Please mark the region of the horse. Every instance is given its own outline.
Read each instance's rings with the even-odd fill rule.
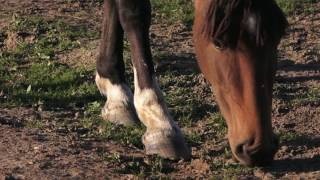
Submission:
[[[199,66],[205,77],[213,87],[220,110],[227,123],[228,129],[227,134],[233,157],[237,161],[242,164],[251,166],[256,165],[264,165],[272,162],[278,147],[278,139],[273,132],[271,119],[272,101],[272,91],[277,62],[277,48],[288,24],[284,14],[274,0],[194,0],[195,13],[193,29],[193,37],[196,55]],[[140,121],[147,127],[142,139],[147,155],[156,155],[169,159],[191,159],[191,151],[185,140],[181,131],[171,116],[159,87],[155,73],[149,41],[149,30],[151,22],[151,0],[105,0],[104,5],[104,14],[101,43],[96,65],[97,72],[95,80],[99,91],[108,98],[102,110],[102,118],[111,122],[124,125],[134,125]],[[125,32],[129,41],[134,74],[134,94],[127,85],[125,74],[125,66],[123,60],[123,42]]]

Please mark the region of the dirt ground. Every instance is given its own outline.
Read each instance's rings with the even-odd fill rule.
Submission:
[[[206,141],[196,145],[192,145],[193,159],[189,162],[164,162],[168,170],[155,177],[149,174],[142,176],[122,171],[118,169],[135,168],[134,163],[146,168],[155,167],[149,165],[154,161],[146,158],[142,148],[127,146],[93,137],[83,137],[87,130],[79,128],[69,131],[55,127],[55,123],[62,120],[70,122],[70,127],[77,127],[79,114],[72,110],[62,110],[58,112],[40,111],[28,107],[0,108],[0,179],[108,179],[167,178],[178,179],[211,178],[215,179],[232,178],[228,176],[228,170],[221,170],[220,165],[216,170],[212,164],[221,161],[230,166],[237,166],[223,156],[227,143],[226,138],[222,138],[216,142]],[[273,124],[276,131],[282,135],[280,149],[272,166],[261,168],[251,168],[239,167],[241,173],[236,174],[236,178],[245,179],[320,179],[320,102],[319,95],[320,83],[320,2],[312,13],[302,13],[289,17],[290,25],[288,34],[280,45],[279,60],[279,69],[277,74],[274,94],[273,115]],[[25,16],[36,15],[47,17],[62,18],[71,22],[86,23],[95,30],[99,31],[102,13],[100,6],[95,3],[78,3],[78,1],[50,0],[0,0],[0,28],[7,26],[13,14],[17,13]],[[154,21],[151,31],[151,43],[154,53],[163,53],[168,54],[162,62],[156,58],[157,72],[161,72],[162,68],[169,67],[176,70],[182,70],[198,71],[193,51],[191,28],[180,23],[167,25]],[[93,64],[98,40],[91,42],[94,48],[89,52],[74,50],[67,54],[61,55],[60,60],[72,66],[79,64]],[[197,83],[192,89],[214,104],[210,91],[203,90],[210,88],[203,79],[202,75],[198,74],[194,79]],[[25,122],[31,122],[39,118],[45,122],[46,130],[41,130],[24,126]],[[202,134],[206,135],[206,120],[192,127]],[[106,161],[100,154],[113,154],[122,161]]]

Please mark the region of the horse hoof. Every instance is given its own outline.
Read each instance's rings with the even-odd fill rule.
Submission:
[[[191,157],[191,150],[187,145],[182,134],[179,129],[175,128],[174,130],[157,130],[147,131],[144,135],[142,140],[145,147],[146,154],[149,155],[158,155],[163,158],[174,160],[181,159],[189,160]]]
[[[127,126],[133,126],[138,124],[139,122],[139,120],[134,109],[134,106],[129,104],[128,105],[123,103],[118,104],[114,104],[110,103],[107,102],[105,106],[102,110],[102,117],[104,120],[112,122],[112,123]]]

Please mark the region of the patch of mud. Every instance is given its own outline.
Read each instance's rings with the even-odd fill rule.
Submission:
[[[126,147],[122,147],[110,142],[104,142],[96,139],[82,138],[75,132],[65,133],[56,129],[51,129],[49,125],[43,130],[29,128],[23,125],[33,116],[37,116],[37,112],[31,109],[17,108],[18,109],[1,110],[0,121],[0,178],[41,179],[55,179],[58,177],[65,179],[104,179],[105,177],[116,178],[124,178],[128,177],[127,175],[113,174],[113,163],[109,163],[102,158],[100,154],[126,153],[130,157],[132,150]],[[53,114],[51,116],[57,116]],[[137,154],[136,150],[134,153]]]

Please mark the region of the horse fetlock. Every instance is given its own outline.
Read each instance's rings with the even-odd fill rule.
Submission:
[[[146,154],[149,155],[159,155],[160,157],[169,159],[174,160],[179,159],[183,159],[187,160],[191,158],[191,151],[190,147],[188,147],[182,134],[179,128],[175,126],[176,127],[174,127],[170,129],[148,129],[142,138],[143,143],[145,147]]]
[[[153,129],[162,128],[169,129],[173,127],[174,123],[167,108],[165,104],[162,100],[162,98],[160,94],[158,94],[156,90],[151,89],[137,90],[137,88],[134,97],[134,104],[137,111],[137,113],[140,119],[147,128]]]
[[[107,101],[103,109],[102,110],[102,115],[103,119],[104,119],[117,124],[130,125],[137,124],[138,120],[135,109],[133,103],[133,95],[130,89],[125,84],[121,83],[118,84],[112,83],[109,79],[101,77],[97,72],[96,77],[96,83],[98,88],[101,93],[102,94],[107,97]]]
[[[164,158],[173,159],[189,159],[191,155],[190,149],[187,145],[183,136],[180,130],[173,120],[164,102],[160,91],[158,88],[150,89],[144,89],[142,90],[137,86],[134,97],[134,102],[139,118],[144,124],[148,128],[142,139],[147,154],[152,155],[156,154]]]
[[[133,95],[131,91],[127,85],[123,83],[119,82],[120,83],[112,83],[110,79],[102,77],[97,73],[96,72],[96,76],[95,81],[98,88],[101,94],[105,96],[109,99],[117,100],[122,101],[132,101],[133,99]]]

